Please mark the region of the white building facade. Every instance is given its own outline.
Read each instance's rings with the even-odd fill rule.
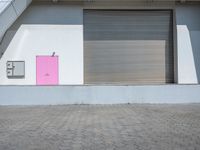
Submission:
[[[200,40],[200,3],[196,1],[121,1],[100,1],[96,0],[92,1],[44,1],[36,0],[31,2],[26,0],[22,1],[14,0],[16,1],[1,2],[1,14],[0,18],[1,26],[1,30],[0,35],[1,39],[0,48],[1,52],[0,67],[0,89],[2,93],[0,96],[0,104],[4,105],[55,104],[66,104],[85,103],[89,104],[122,103],[200,103]],[[16,65],[23,61],[22,67]]]

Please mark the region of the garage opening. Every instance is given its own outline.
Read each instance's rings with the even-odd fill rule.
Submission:
[[[87,84],[165,84],[174,82],[173,37],[173,29],[172,12],[166,10],[162,11],[142,10],[138,11],[126,10],[84,10],[84,83]]]

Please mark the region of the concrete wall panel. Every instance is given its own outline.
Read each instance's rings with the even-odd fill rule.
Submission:
[[[183,84],[196,84],[200,83],[200,60],[199,62],[200,54],[200,18],[199,20],[200,12],[200,6],[198,5],[178,5],[176,8],[176,20],[177,26],[178,54],[178,83]]]
[[[11,41],[6,43],[3,47],[7,49],[0,61],[0,71],[1,69],[0,84],[3,85],[36,85],[36,55],[45,55],[50,56],[54,53],[59,56],[59,81],[60,85],[83,84],[83,40],[82,9],[76,6],[58,5],[33,5],[29,7],[11,27],[7,33],[13,35],[12,39],[9,35],[5,36]],[[25,79],[8,79],[6,75],[6,61],[25,61]]]
[[[1,95],[0,96],[0,105],[36,105],[71,104],[107,104],[128,103],[200,103],[200,85],[168,85],[146,86],[85,86],[79,85],[81,86],[0,86]]]

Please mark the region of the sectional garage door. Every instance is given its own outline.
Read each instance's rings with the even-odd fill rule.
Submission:
[[[135,11],[103,10],[85,10],[84,13],[84,80],[85,84],[159,84],[172,83],[174,78],[173,59],[173,47],[172,16],[171,11]]]

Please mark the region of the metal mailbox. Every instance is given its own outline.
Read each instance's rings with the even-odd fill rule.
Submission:
[[[25,76],[25,61],[7,61],[7,65],[6,63],[7,69],[7,77],[10,78],[24,78]]]

